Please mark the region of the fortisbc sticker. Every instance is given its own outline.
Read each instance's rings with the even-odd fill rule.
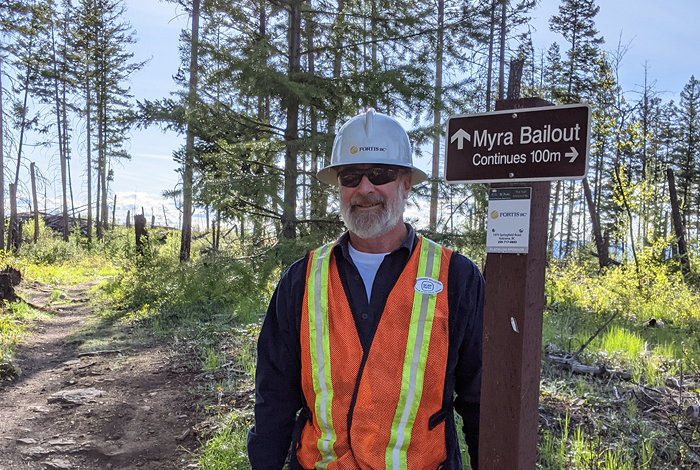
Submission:
[[[440,293],[443,289],[443,285],[441,282],[429,277],[420,277],[416,279],[416,283],[414,289],[420,293],[427,294],[435,294]]]

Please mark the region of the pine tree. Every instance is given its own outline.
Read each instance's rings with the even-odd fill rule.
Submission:
[[[131,98],[127,84],[130,75],[144,66],[144,62],[132,62],[133,53],[127,51],[128,45],[135,43],[135,35],[130,25],[122,19],[125,8],[121,0],[82,0],[77,8],[76,40],[77,46],[76,52],[82,55],[84,62],[74,68],[83,74],[75,79],[81,85],[86,98],[90,126],[95,126],[89,134],[97,140],[97,160],[95,161],[97,173],[96,223],[97,227],[97,237],[101,239],[105,230],[108,226],[108,187],[113,173],[110,168],[114,159],[130,157],[125,147],[129,139],[130,115],[132,109]],[[88,186],[93,184],[90,180]]]
[[[15,70],[16,78],[13,84],[13,114],[14,128],[18,130],[17,145],[17,155],[15,165],[14,182],[10,184],[9,194],[11,205],[11,213],[8,228],[8,235],[7,246],[8,250],[17,248],[21,241],[21,235],[18,224],[16,211],[17,194],[20,178],[26,134],[32,129],[40,127],[41,123],[39,112],[33,112],[29,106],[29,98],[35,94],[40,86],[42,66],[49,61],[46,52],[41,46],[42,39],[46,37],[50,22],[50,17],[52,10],[51,5],[47,3],[28,3],[17,9],[17,14],[13,25],[14,33],[14,40],[7,46],[10,62]]]
[[[599,46],[603,41],[595,27],[594,18],[600,9],[595,4],[594,0],[563,0],[559,8],[559,14],[550,18],[549,22],[551,31],[561,33],[568,44],[567,59],[564,63],[563,74],[563,80],[566,86],[558,97],[557,102],[563,104],[580,102],[588,97],[591,91],[591,78],[599,52]],[[580,201],[574,183],[557,184],[555,192],[555,200],[558,196],[560,186],[564,186],[562,193],[562,209],[567,203],[566,218],[566,227],[562,226],[560,242],[564,250],[563,255],[567,256],[572,250],[572,240],[574,233],[574,216],[579,211]],[[567,196],[566,186],[568,186],[568,201],[564,200]],[[564,213],[561,220],[564,222]]]
[[[70,228],[68,213],[68,163],[70,148],[70,139],[67,115],[69,106],[68,99],[68,87],[73,88],[67,71],[70,66],[67,46],[71,7],[69,2],[63,2],[63,12],[54,7],[51,11],[46,37],[42,38],[42,49],[47,51],[47,61],[43,63],[40,72],[42,79],[37,85],[37,94],[43,103],[48,104],[52,111],[46,118],[49,126],[55,129],[55,133],[59,159],[62,203],[62,230],[64,242],[69,240]]]
[[[674,150],[674,156],[672,164],[677,170],[677,183],[680,201],[679,202],[684,225],[687,230],[691,223],[691,217],[694,213],[697,218],[698,191],[700,187],[700,169],[699,165],[700,153],[700,81],[692,76],[681,92],[677,114],[677,122],[678,140]]]
[[[0,198],[0,218],[3,222],[2,227],[0,227],[0,247],[5,247],[5,237],[4,224],[5,216],[4,193],[4,165],[5,157],[4,134],[4,123],[5,117],[4,117],[3,94],[3,55],[0,51],[0,194],[3,194]]]
[[[191,13],[192,25],[190,41],[190,57],[189,78],[187,102],[187,120],[186,143],[182,174],[183,184],[183,219],[181,235],[180,261],[189,260],[190,256],[192,233],[192,193],[194,168],[194,141],[195,137],[194,128],[195,108],[197,101],[198,72],[200,0],[192,0],[192,8]]]
[[[595,62],[598,56],[599,47],[603,42],[603,38],[598,36],[598,32],[595,28],[594,19],[601,7],[596,6],[594,0],[563,0],[559,8],[559,14],[550,18],[549,22],[551,31],[561,33],[568,45],[567,58],[563,72],[566,88],[557,101],[564,104],[580,102],[587,97],[591,88],[590,79],[595,67]]]

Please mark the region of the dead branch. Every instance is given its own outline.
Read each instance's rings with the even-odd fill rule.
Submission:
[[[598,334],[600,334],[603,329],[618,315],[619,311],[616,309],[614,314],[591,336],[572,356],[574,358],[578,356],[591,342]]]

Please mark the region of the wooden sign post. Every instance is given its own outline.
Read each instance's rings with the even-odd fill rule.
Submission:
[[[550,182],[530,183],[532,189],[529,250],[528,254],[488,253],[485,272],[486,282],[485,294],[480,438],[480,470],[534,470],[537,456],[537,433],[539,389],[547,232],[550,190]]]
[[[529,195],[529,210],[490,211],[489,217],[530,217],[527,232],[524,224],[496,238],[497,243],[512,243],[515,248],[496,248],[487,254],[485,273],[486,284],[485,291],[479,461],[479,470],[535,470],[537,457],[538,411],[546,255],[549,213],[550,181],[556,179],[581,179],[587,174],[590,127],[590,108],[585,105],[554,107],[550,102],[537,98],[498,100],[495,113],[457,117],[448,121],[445,171],[448,182],[490,182],[492,193]],[[500,188],[516,188],[507,190],[493,191]],[[510,113],[505,110],[524,110]]]

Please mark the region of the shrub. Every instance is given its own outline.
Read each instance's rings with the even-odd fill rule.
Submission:
[[[224,316],[242,322],[254,321],[264,309],[270,293],[267,277],[256,271],[255,266],[227,255],[211,254],[189,262],[180,263],[177,258],[158,256],[125,266],[120,274],[106,288],[119,308],[146,317],[159,316],[159,322],[168,321],[174,324],[183,321],[210,318],[215,315]]]

